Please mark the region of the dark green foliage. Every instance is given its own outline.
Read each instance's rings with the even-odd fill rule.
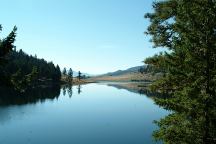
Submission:
[[[24,90],[29,87],[33,86],[38,83],[44,83],[47,81],[54,83],[52,82],[59,82],[61,77],[61,72],[59,66],[55,66],[52,62],[48,62],[43,59],[39,59],[35,57],[27,55],[21,49],[19,52],[13,51],[9,54],[8,55],[8,61],[0,70],[4,71],[4,78],[8,80],[7,81],[8,85],[13,87],[18,90]],[[5,82],[1,84],[5,86]]]
[[[42,80],[46,80],[59,81],[61,76],[61,72],[59,66],[55,66],[52,62],[48,62],[43,59],[39,59],[35,57],[31,56],[28,55],[21,50],[18,52],[14,51],[10,53],[9,57],[10,61],[6,66],[5,69],[10,73],[14,73],[20,68],[22,71],[23,75],[26,75],[32,72],[32,69],[36,67],[38,72],[38,79]]]
[[[65,67],[62,72],[63,75],[66,75],[67,73],[67,71]]]
[[[61,71],[59,65],[55,66],[57,67],[54,66],[54,71],[51,73],[53,73],[52,76],[52,80],[55,82],[59,82],[61,78]]]
[[[71,77],[73,77],[73,72],[71,68],[70,68],[68,72],[68,76]]]
[[[14,74],[12,74],[10,80],[11,78],[11,83],[14,89],[22,92],[26,90],[28,87],[29,86],[30,86],[36,82],[38,74],[37,68],[35,67],[33,67],[32,72],[29,74],[23,76],[22,72],[21,74],[21,69],[20,69]]]
[[[14,43],[16,35],[17,27],[15,26],[12,31],[6,38],[0,39],[0,65],[1,63],[1,62],[5,60],[5,56],[11,51],[12,51],[12,50],[14,47],[13,43]],[[2,27],[0,24],[0,32],[2,31]]]
[[[151,24],[148,29],[147,34],[153,35],[152,40],[156,47],[164,47],[169,49],[169,53],[164,52],[151,58],[146,59],[146,63],[157,69],[161,69],[164,73],[164,77],[159,80],[151,86],[152,90],[169,95],[169,99],[157,99],[156,103],[171,111],[173,113],[157,122],[160,129],[154,133],[154,137],[158,140],[162,140],[164,143],[171,144],[183,144],[181,143],[201,144],[205,143],[207,144],[216,143],[216,63],[216,12],[216,1],[212,0],[166,0],[153,3],[154,13],[148,13],[145,17],[150,19]]]
[[[17,27],[16,29],[16,26],[12,31],[6,38],[0,39],[0,86],[5,86],[12,87],[16,90],[21,91],[25,91],[28,87],[32,87],[33,85],[37,83],[46,81],[59,82],[61,77],[61,73],[60,69],[58,65],[56,66],[51,62],[46,62],[45,60],[41,59],[37,59],[37,56],[33,57],[26,54],[21,50],[18,53],[15,49],[15,47],[13,44],[15,40]],[[0,26],[0,32],[2,29],[1,24]]]
[[[25,91],[29,86],[32,86],[32,84],[36,83],[38,76],[38,72],[37,67],[33,67],[32,70],[32,72],[28,74],[23,76],[22,72],[21,74],[21,69],[20,69],[14,74],[12,74],[10,80],[11,78],[11,83],[15,90],[21,91]]]
[[[153,75],[157,73],[164,73],[164,70],[155,66],[154,66],[151,64],[146,64],[148,65],[144,65],[144,66],[139,68],[138,71],[138,72],[142,74],[146,74],[149,73]],[[148,58],[144,61],[148,61],[146,60],[150,59],[152,58]]]
[[[68,79],[70,82],[73,81],[73,70],[70,68],[68,72]]]
[[[9,85],[9,81],[6,77],[6,73],[3,68],[4,68],[4,65],[7,61],[7,54],[8,56],[9,52],[11,52],[14,47],[13,43],[14,43],[16,35],[16,31],[17,29],[15,26],[14,28],[10,34],[5,38],[1,39],[0,37],[0,86],[1,84],[8,85]],[[0,32],[2,31],[2,27],[0,24]]]

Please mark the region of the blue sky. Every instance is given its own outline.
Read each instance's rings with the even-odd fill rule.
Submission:
[[[1,37],[9,33],[15,24],[18,28],[18,33],[16,43],[17,49],[22,49],[29,54],[36,55],[40,58],[44,58],[48,61],[52,61],[56,64],[59,64],[61,68],[66,67],[78,71],[78,70],[92,74],[98,74],[121,69],[125,69],[133,66],[142,65],[144,58],[151,56],[158,52],[158,50],[152,48],[152,43],[148,42],[150,37],[145,35],[144,32],[149,24],[148,20],[144,18],[144,13],[152,11],[152,0],[0,0],[1,6],[0,18],[1,18],[0,24],[2,24],[3,30]]]

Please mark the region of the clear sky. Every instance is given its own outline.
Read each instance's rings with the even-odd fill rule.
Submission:
[[[153,0],[0,0],[1,8],[0,13],[1,23],[3,27],[3,33],[1,37],[7,35],[15,24],[18,28],[18,33],[16,43],[17,49],[22,49],[29,54],[36,55],[40,58],[44,58],[48,61],[52,61],[56,64],[59,64],[61,68],[65,67],[69,68],[70,67],[76,71],[86,72],[92,74],[98,74],[121,69],[125,69],[134,66],[142,65],[144,58],[154,55],[159,50],[155,49],[152,49],[152,45],[149,41],[149,37],[144,34],[144,32],[149,24],[148,20],[144,18],[144,13],[152,11],[152,4]]]

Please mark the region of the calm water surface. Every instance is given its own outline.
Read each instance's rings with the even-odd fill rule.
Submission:
[[[89,85],[77,86],[67,88],[42,90],[29,93],[29,95],[16,97],[13,99],[7,100],[1,92],[0,105],[0,144],[80,144],[148,144],[155,143],[152,138],[152,133],[157,127],[153,124],[153,120],[158,120],[167,114],[167,111],[166,111],[154,104],[154,102],[151,97],[134,93],[124,89],[119,89],[103,84],[87,84]],[[32,99],[30,95],[36,95]]]

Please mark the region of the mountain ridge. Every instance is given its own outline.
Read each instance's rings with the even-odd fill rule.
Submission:
[[[128,68],[124,70],[118,70],[113,72],[109,72],[98,76],[117,76],[125,74],[130,73],[138,72],[140,68],[146,68],[146,65],[141,65],[143,66],[136,66]]]

